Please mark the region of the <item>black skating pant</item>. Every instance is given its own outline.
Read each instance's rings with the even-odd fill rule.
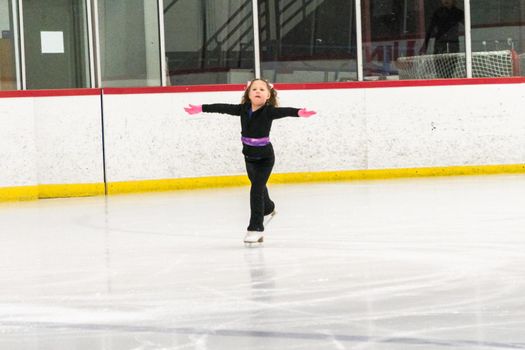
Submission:
[[[246,169],[251,183],[250,196],[250,201],[251,215],[249,225],[247,229],[250,231],[264,231],[263,221],[265,215],[272,213],[275,207],[274,202],[270,199],[266,185],[269,178],[275,162],[275,157],[272,155],[271,157],[263,158],[256,158],[245,156]]]

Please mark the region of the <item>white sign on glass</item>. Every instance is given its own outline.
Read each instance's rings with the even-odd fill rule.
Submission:
[[[63,31],[41,31],[41,53],[64,53],[64,46]]]

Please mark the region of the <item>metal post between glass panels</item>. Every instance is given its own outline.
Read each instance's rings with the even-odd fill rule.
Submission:
[[[19,38],[19,18],[17,8],[18,10],[17,1],[13,0],[11,2],[12,13],[11,13],[13,20],[12,27],[13,25],[13,42],[15,57],[15,65],[16,85],[16,89],[19,90],[22,88],[21,67],[22,67],[20,54],[21,50]]]
[[[91,88],[96,88],[95,69],[94,49],[93,28],[92,9],[92,5],[91,0],[86,0],[85,2],[87,17],[88,47],[88,51],[89,67],[90,71],[89,74],[90,80],[90,84],[89,84]]]
[[[160,57],[161,77],[161,86],[167,86],[167,70],[166,59],[165,40],[164,29],[165,31],[164,20],[164,7],[163,0],[158,0],[157,7],[158,5],[158,13],[159,35],[159,48],[160,52],[159,59]]]
[[[466,72],[467,78],[472,78],[473,74],[472,73],[472,44],[471,37],[472,39],[471,32],[472,27],[471,24],[471,13],[470,0],[464,0],[464,8],[465,8],[464,12],[465,16],[464,20],[465,34],[465,41],[466,63]]]
[[[258,0],[252,0],[252,7],[253,23],[254,45],[254,60],[255,78],[260,78],[261,76],[260,48],[259,26],[258,7]]]
[[[363,56],[362,33],[362,11],[361,0],[355,0],[356,24],[356,43],[357,75],[358,81],[363,81],[363,75],[364,77],[363,68]]]
[[[100,47],[100,37],[98,21],[99,16],[98,7],[98,0],[92,0],[92,21],[90,25],[93,29],[93,37],[94,59],[94,64],[95,82],[94,87],[98,88],[102,87],[101,82],[101,70]]]
[[[21,76],[20,77],[20,89],[26,90],[26,70],[25,57],[24,30],[23,13],[23,9],[22,0],[18,0],[18,18],[19,40],[19,46],[20,50],[18,50],[19,54],[19,61],[20,67],[19,71]]]

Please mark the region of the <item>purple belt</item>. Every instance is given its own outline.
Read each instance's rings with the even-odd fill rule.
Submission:
[[[269,137],[259,138],[255,138],[241,137],[241,140],[243,144],[256,147],[260,147],[268,145],[270,143],[270,139]]]

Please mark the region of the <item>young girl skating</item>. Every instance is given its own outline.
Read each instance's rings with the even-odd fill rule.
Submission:
[[[184,110],[191,115],[203,112],[214,113],[220,113],[240,116],[241,126],[241,140],[243,144],[243,150],[248,176],[251,183],[250,198],[251,216],[244,243],[263,243],[264,216],[275,213],[275,203],[270,199],[266,185],[270,176],[275,160],[273,148],[269,136],[273,120],[289,116],[307,118],[317,113],[304,109],[277,107],[277,92],[268,81],[261,79],[256,79],[248,83],[241,104],[218,104],[190,105]]]

